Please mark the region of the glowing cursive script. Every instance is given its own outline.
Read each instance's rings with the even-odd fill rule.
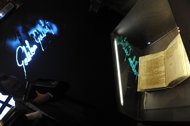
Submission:
[[[28,64],[32,59],[32,58],[36,51],[37,47],[36,45],[33,45],[31,48],[28,41],[26,39],[25,42],[26,46],[19,46],[16,50],[16,60],[17,64],[19,67],[23,67],[24,73],[26,78],[27,76],[26,75],[26,71],[25,66],[29,65]],[[19,52],[22,54],[20,55],[24,54],[25,56],[25,58],[23,59],[19,59]]]
[[[42,46],[42,41],[46,36],[48,33],[55,35],[53,34],[55,34],[53,29],[54,25],[54,24],[51,23],[46,21],[40,20],[39,19],[38,23],[35,28],[31,30],[28,32],[30,37],[34,39],[35,42],[40,44],[42,51],[44,51],[43,44]]]
[[[16,52],[16,62],[18,66],[23,68],[24,73],[25,77],[25,79],[27,78],[26,67],[32,59],[35,54],[38,47],[37,44],[41,45],[40,46],[42,51],[44,51],[44,48],[42,44],[43,39],[48,35],[46,34],[51,34],[53,35],[57,33],[57,29],[56,25],[50,22],[45,21],[43,20],[39,20],[36,26],[34,27],[27,33],[29,37],[29,39],[24,40],[24,42],[25,43],[19,42],[23,44],[22,45],[17,47]],[[27,40],[33,40],[35,44],[34,43],[31,47],[31,43]]]

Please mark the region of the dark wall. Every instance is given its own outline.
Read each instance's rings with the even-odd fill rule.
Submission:
[[[130,42],[130,39],[134,45],[142,49],[146,47],[147,46],[147,42],[151,42],[151,43],[155,41],[162,36],[171,30],[176,26],[174,18],[169,4],[167,0],[158,1],[146,0],[140,0],[136,2],[136,3],[130,11],[125,17],[118,25],[115,29],[114,32],[118,34],[127,36]]]
[[[184,42],[185,47],[189,57],[190,55],[190,46],[189,48],[190,42],[190,22],[189,24],[190,20],[190,17],[188,13],[190,9],[189,6],[190,8],[190,1],[186,0],[176,1],[178,0],[169,0],[169,4],[170,3],[173,14],[176,21],[177,26],[179,27],[183,42]]]
[[[107,118],[113,115],[109,113],[116,112],[115,101],[115,83],[114,78],[110,37],[111,33],[122,17],[117,13],[108,9],[101,8],[97,14],[89,12],[88,13],[89,1],[80,1],[76,0],[66,1],[62,1],[56,0],[52,2],[32,0],[30,1],[26,1],[22,7],[8,16],[0,25],[0,32],[3,37],[1,37],[0,64],[1,73],[6,73],[15,75],[22,81],[24,81],[24,76],[22,68],[16,66],[15,55],[15,49],[10,49],[6,42],[7,38],[15,37],[16,25],[24,25],[33,24],[37,19],[41,18],[54,22],[58,27],[58,35],[50,37],[51,42],[46,49],[45,52],[39,50],[34,56],[34,57],[27,67],[28,79],[30,81],[40,78],[54,79],[59,80],[66,81],[70,84],[70,88],[67,93],[73,98],[91,105],[95,107],[101,113],[98,117]]]
[[[102,3],[104,6],[107,6],[112,9],[116,11],[122,15],[125,16],[134,5],[137,1],[138,0],[103,0]]]

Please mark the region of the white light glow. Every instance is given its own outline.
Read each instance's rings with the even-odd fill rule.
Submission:
[[[13,99],[12,97],[8,104],[13,105],[11,106],[15,106],[15,101]]]
[[[120,102],[123,107],[123,93],[121,81],[120,67],[119,57],[118,52],[118,48],[116,38],[114,41],[115,54],[116,58],[117,71],[118,81],[119,86],[118,84],[119,88]]]
[[[7,100],[8,95],[2,95],[0,92],[0,100],[4,102],[5,102],[6,98]]]
[[[1,121],[3,117],[7,114],[10,109],[9,107],[5,107],[5,108],[1,114],[0,115],[0,119]]]
[[[0,18],[4,17],[4,15],[1,11],[0,14]]]
[[[152,43],[150,42],[146,43],[149,45]]]

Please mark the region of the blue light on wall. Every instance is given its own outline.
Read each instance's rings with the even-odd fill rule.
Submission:
[[[18,67],[22,67],[24,72],[25,78],[27,78],[26,67],[32,59],[35,54],[36,54],[36,50],[39,48],[43,51],[45,51],[43,46],[44,40],[44,38],[49,35],[54,35],[58,34],[58,30],[57,26],[53,23],[45,20],[38,20],[35,26],[30,29],[27,31],[23,30],[23,28],[22,26],[18,26],[17,29],[17,38],[13,40],[10,39],[6,42],[13,48],[15,48],[16,45],[16,62]]]
[[[133,72],[133,73],[136,77],[137,78],[138,77],[138,73],[137,68],[139,61],[138,63],[138,59],[136,59],[136,56],[132,56],[132,51],[133,51],[132,47],[127,40],[127,38],[125,37],[120,36],[116,38],[117,44],[117,45],[121,46],[122,49],[125,53],[125,57],[124,59],[125,63],[127,58],[128,60],[128,61]]]
[[[40,44],[42,51],[44,51],[43,44],[42,46],[42,41],[46,36],[48,33],[53,35],[56,34],[57,34],[58,30],[55,24],[53,24],[53,23],[42,20],[39,20],[36,26],[31,29],[28,33],[31,38],[34,39],[35,42]]]
[[[7,39],[6,43],[8,46],[9,47],[13,50],[15,50],[18,46],[22,45],[21,44],[17,36],[16,38],[11,38]]]

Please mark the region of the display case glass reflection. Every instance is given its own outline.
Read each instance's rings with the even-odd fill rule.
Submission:
[[[115,64],[116,80],[118,88],[118,99],[119,97],[118,103],[122,112],[125,112],[130,115],[135,116],[136,114],[137,108],[137,99],[138,95],[136,89],[137,91],[138,73],[138,59],[141,54],[142,54],[140,50],[132,45],[132,42],[125,36],[118,35],[113,37],[113,44],[115,59],[114,58]]]

